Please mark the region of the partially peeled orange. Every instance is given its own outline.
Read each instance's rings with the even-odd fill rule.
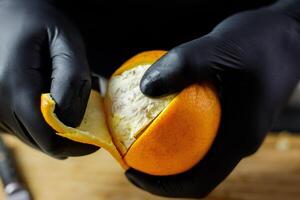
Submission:
[[[209,83],[193,84],[178,93],[158,98],[150,98],[142,94],[139,88],[139,83],[146,70],[157,60],[167,52],[164,51],[148,51],[137,55],[127,61],[113,74],[108,83],[107,91],[104,98],[96,91],[92,91],[88,103],[84,118],[79,127],[74,128],[64,125],[57,117],[54,112],[55,108],[55,101],[51,98],[50,94],[43,94],[41,98],[41,111],[47,123],[60,135],[75,141],[95,145],[105,149],[126,169],[130,167],[148,174],[155,175],[174,175],[185,171],[191,168],[195,165],[203,158],[210,148],[217,133],[220,121],[221,113],[221,108],[217,93],[213,85]]]

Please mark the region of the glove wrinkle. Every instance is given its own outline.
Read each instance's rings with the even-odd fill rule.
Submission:
[[[18,117],[16,113],[14,111],[13,113],[17,126],[20,127],[21,131],[22,131],[22,135],[21,138],[32,146],[36,147],[40,147],[39,146],[34,140],[30,134],[27,130],[24,125]],[[25,138],[23,137],[24,135],[25,137]]]

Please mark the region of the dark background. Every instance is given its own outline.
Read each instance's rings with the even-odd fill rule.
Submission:
[[[274,0],[229,0],[225,1],[217,0],[154,0],[150,1],[136,0],[125,0],[121,2],[113,0],[109,1],[95,0],[74,1],[70,0],[56,0],[56,6],[64,12],[80,30],[86,45],[89,64],[93,71],[103,76],[109,77],[113,71],[117,68],[125,61],[139,52],[147,50],[160,49],[168,50],[180,44],[202,36],[211,31],[216,25],[227,17],[235,13],[246,10],[253,9],[268,5],[276,1]],[[284,130],[299,132],[300,108],[293,106],[285,109],[280,118],[275,124],[273,130],[279,131]]]
[[[157,49],[163,49],[167,50],[182,43],[186,42],[199,37],[207,33],[218,23],[228,16],[237,12],[260,7],[268,4],[274,2],[274,0],[244,0],[236,1],[230,0],[226,1],[214,0],[160,0],[144,1],[140,0],[128,1],[126,0],[122,3],[113,0],[109,1],[93,0],[76,1],[68,0],[58,0],[57,5],[73,22],[80,30],[83,36],[86,46],[90,65],[93,70],[101,75],[108,76],[126,60],[132,56],[142,51]]]

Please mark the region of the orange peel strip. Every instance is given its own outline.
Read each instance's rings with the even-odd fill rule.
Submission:
[[[75,128],[67,126],[59,120],[57,116],[54,112],[56,103],[55,102],[49,93],[42,94],[41,99],[41,110],[45,120],[57,133],[56,134],[74,141],[94,145],[103,148],[109,152],[120,164],[125,170],[129,168],[122,158],[119,152],[113,142],[110,134],[107,127],[105,118],[103,98],[101,96],[97,91],[92,90],[90,95],[84,117],[79,127]]]

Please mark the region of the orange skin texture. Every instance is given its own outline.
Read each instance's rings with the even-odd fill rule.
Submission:
[[[194,166],[205,156],[212,144],[216,135],[219,126],[221,109],[214,88],[209,84],[203,84],[199,85],[195,84],[190,86],[183,90],[153,122],[149,126],[138,139],[130,148],[124,158],[126,163],[130,166],[140,171],[154,175],[171,175],[180,173],[190,169]]]
[[[112,75],[113,76],[118,75],[123,73],[123,72],[138,66],[139,65],[152,64],[155,62],[165,54],[167,53],[167,51],[161,50],[155,50],[151,51],[148,51],[142,52],[134,56],[121,65]]]
[[[194,84],[186,88],[177,95],[162,113],[142,132],[138,138],[129,149],[123,158],[129,166],[137,170],[153,175],[174,175],[189,170],[194,166],[206,155],[213,142],[217,133],[221,116],[221,108],[216,89],[209,83],[203,83],[199,84]],[[113,75],[113,76],[135,67],[141,64],[152,64],[165,54],[165,51],[149,51],[138,54],[123,64]]]

